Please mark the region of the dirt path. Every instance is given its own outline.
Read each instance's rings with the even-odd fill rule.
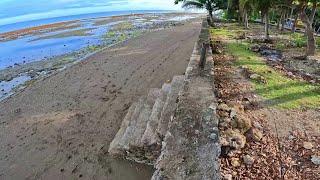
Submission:
[[[118,129],[129,105],[147,92],[149,88],[160,87],[165,81],[169,80],[174,76],[184,72],[200,29],[200,20],[194,22],[168,29],[147,33],[140,37],[131,40],[120,46],[97,53],[86,60],[66,70],[56,74],[44,80],[37,82],[22,92],[0,103],[0,179],[110,179],[114,180],[121,179],[150,179],[152,168],[113,159],[107,155],[108,146]]]

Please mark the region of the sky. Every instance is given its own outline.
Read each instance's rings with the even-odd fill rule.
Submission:
[[[0,0],[0,25],[11,24],[13,23],[27,21],[40,19],[82,14],[94,13],[110,11],[142,10],[182,10],[181,5],[174,5],[174,0]]]

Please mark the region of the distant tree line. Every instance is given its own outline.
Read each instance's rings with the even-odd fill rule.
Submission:
[[[320,31],[320,12],[318,7],[320,4],[320,0],[175,0],[176,5],[177,4],[182,1],[182,7],[191,8],[206,9],[210,18],[214,19],[213,13],[218,10],[223,10],[225,15],[224,18],[229,19],[235,19],[246,28],[249,28],[249,24],[250,20],[255,21],[260,20],[264,25],[264,37],[266,40],[270,40],[269,31],[270,23],[276,24],[278,29],[282,30],[290,28],[292,32],[295,32],[298,27],[302,25],[307,37],[307,41],[306,56],[311,56],[315,55],[316,46],[315,33]]]

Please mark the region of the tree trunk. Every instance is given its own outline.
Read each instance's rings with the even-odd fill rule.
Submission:
[[[291,7],[290,18],[291,21],[293,17],[293,13],[294,9],[295,8]]]
[[[311,14],[310,19],[311,26],[313,26],[315,16],[317,7],[317,1],[314,1],[313,4],[312,10]]]
[[[263,24],[265,21],[265,14],[261,12],[261,20]]]
[[[319,26],[317,31],[315,32],[318,34],[320,30],[320,26]]]
[[[314,35],[314,30],[312,26],[312,24],[309,19],[305,11],[306,9],[306,7],[305,6],[302,10],[300,17],[303,22],[305,25],[305,29],[307,37],[307,43],[306,56],[311,56],[315,55],[316,45],[316,43]]]
[[[209,10],[208,12],[209,18],[209,26],[212,26],[213,28],[214,24],[213,15],[213,11]]]
[[[209,15],[212,20],[213,18],[213,11],[209,10]]]
[[[265,40],[268,40],[266,41],[270,40],[269,31],[269,11],[267,8],[264,14],[265,24]]]
[[[280,29],[280,24],[282,23],[283,19],[283,11],[282,11],[279,19],[278,20],[277,25],[277,29]]]
[[[284,18],[282,20],[281,25],[281,29],[279,30],[284,31],[285,27],[285,23],[287,18],[287,11],[285,10],[284,14]]]
[[[298,19],[298,15],[299,16],[298,14],[301,12],[297,12],[299,13],[295,16],[294,22],[293,22],[291,31],[294,33],[296,31],[296,27]]]
[[[249,28],[248,19],[248,14],[246,9],[244,9],[244,25],[247,30]]]

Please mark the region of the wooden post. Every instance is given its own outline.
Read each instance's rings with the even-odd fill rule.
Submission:
[[[200,68],[201,68],[203,69],[206,63],[206,59],[207,49],[209,45],[206,43],[202,43],[200,53],[200,60],[199,64]]]

